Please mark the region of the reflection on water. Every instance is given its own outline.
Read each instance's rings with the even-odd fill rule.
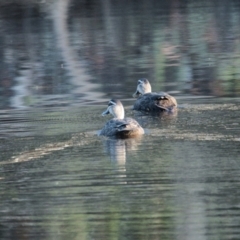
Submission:
[[[0,239],[184,239],[240,239],[240,198],[239,185],[240,165],[239,158],[240,126],[239,83],[240,6],[238,1],[142,1],[112,1],[58,0],[48,1],[26,0],[0,1],[0,113],[1,117],[0,132]],[[141,139],[118,140],[101,138],[96,134],[107,120],[101,117],[102,107],[111,96],[121,99],[126,107],[126,115],[137,119],[147,132]],[[131,110],[134,101],[131,97],[138,79],[144,77],[150,79],[154,91],[167,91],[177,98],[179,105],[177,114],[143,115]]]
[[[111,162],[116,165],[118,171],[118,175],[117,173],[116,176],[119,180],[118,179],[117,184],[127,184],[126,179],[127,179],[126,170],[126,166],[127,155],[131,152],[137,151],[141,141],[141,137],[137,137],[139,138],[121,139],[104,139],[104,145],[106,153],[110,156]]]
[[[178,109],[175,110],[175,111],[171,113],[167,112],[153,113],[145,113],[137,111],[134,111],[134,117],[139,123],[142,127],[146,127],[146,129],[149,125],[160,124],[158,123],[162,124],[162,127],[168,126],[175,123],[177,120],[178,113]]]
[[[107,139],[104,141],[105,145],[106,152],[110,155],[112,162],[116,163],[119,165],[125,165],[126,161],[126,157],[127,151],[135,151],[138,149],[138,145],[140,142],[142,137],[140,135],[138,138],[122,139]]]
[[[166,91],[176,96],[196,95],[221,96],[239,96],[239,39],[239,11],[240,7],[238,1],[219,1],[215,4],[206,1],[176,2],[152,1],[126,4],[122,2],[116,3],[112,1],[90,1],[90,2],[70,0],[48,1],[18,1],[14,0],[10,2],[1,2],[0,17],[0,22],[2,34],[0,59],[2,63],[0,68],[1,100],[1,108],[12,107],[17,108],[44,105],[78,104],[108,99],[110,95],[120,98],[130,98],[137,79],[144,77],[148,78],[156,91]]]

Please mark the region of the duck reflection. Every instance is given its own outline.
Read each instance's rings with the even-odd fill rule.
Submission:
[[[141,141],[142,137],[141,136],[136,138],[120,139],[116,139],[110,138],[112,139],[106,139],[104,143],[105,149],[105,150],[110,156],[112,162],[120,166],[125,166],[127,156],[127,152],[132,151],[136,151],[138,148],[139,144]]]
[[[178,114],[178,109],[175,110],[175,111],[171,113],[167,112],[149,113],[148,114],[140,112],[141,111],[134,111],[134,117],[143,128],[146,128],[152,125],[162,125],[166,126],[174,124],[176,122]]]
[[[126,177],[126,169],[125,165],[127,160],[127,153],[132,151],[136,151],[138,148],[139,144],[141,140],[141,136],[137,138],[119,139],[115,139],[111,138],[104,141],[105,150],[110,156],[111,161],[116,167],[117,172],[115,174],[117,183],[120,184],[127,184]]]

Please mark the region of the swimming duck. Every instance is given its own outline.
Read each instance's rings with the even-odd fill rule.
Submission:
[[[137,121],[131,118],[124,118],[124,108],[120,100],[111,99],[108,104],[107,110],[102,113],[102,117],[108,114],[112,114],[114,118],[108,121],[105,125],[100,132],[100,136],[101,135],[112,137],[124,138],[135,137],[144,134],[144,131]]]
[[[177,102],[175,98],[164,92],[158,92],[160,93],[152,92],[151,91],[151,86],[148,80],[144,78],[139,80],[138,81],[137,89],[136,91],[133,95],[133,97],[138,97],[133,107],[133,111],[134,110],[149,112],[164,112],[162,111],[169,112],[174,112],[175,109],[176,111],[177,106]]]

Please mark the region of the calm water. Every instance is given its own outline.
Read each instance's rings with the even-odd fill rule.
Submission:
[[[0,1],[0,115],[0,239],[160,239],[195,240],[202,239],[240,239],[240,121],[240,5],[238,1],[157,1],[128,2],[59,0],[55,1],[13,1]],[[136,118],[147,132],[144,136],[136,139],[116,140],[97,137],[97,132],[109,118],[100,116],[111,96],[121,99],[126,109],[126,115]],[[146,116],[132,112],[131,107],[135,100],[131,97],[135,90],[137,79],[146,77],[151,81],[153,89],[167,91],[176,97],[179,105],[176,115]]]

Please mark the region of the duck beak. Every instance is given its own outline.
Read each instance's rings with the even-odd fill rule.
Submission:
[[[107,110],[105,110],[102,114],[102,116],[106,116],[104,115],[110,114],[109,109],[108,107]]]
[[[140,94],[137,89],[136,91],[132,96],[135,98],[139,97]]]

